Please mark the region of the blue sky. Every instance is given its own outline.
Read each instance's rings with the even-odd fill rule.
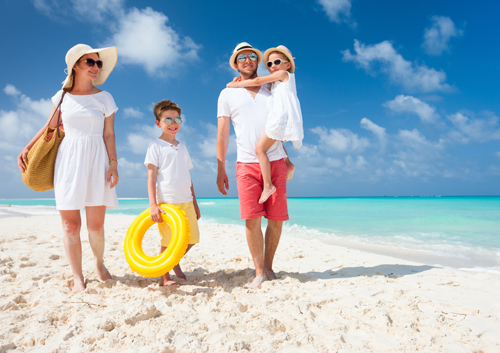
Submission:
[[[101,88],[111,93],[120,109],[115,117],[120,178],[118,197],[147,197],[147,170],[143,163],[147,144],[159,135],[152,113],[153,104],[162,99],[171,99],[182,107],[185,120],[178,138],[187,145],[195,166],[191,172],[198,197],[220,196],[215,186],[216,170],[215,148],[218,94],[237,73],[229,67],[228,59],[236,43],[245,41],[262,50],[281,44],[286,45],[296,58],[296,81],[303,112],[305,136],[303,148],[296,150],[289,142],[285,145],[297,168],[294,178],[288,185],[288,196],[470,195],[500,195],[500,128],[498,120],[500,113],[500,74],[497,15],[500,7],[496,1],[411,1],[322,0],[312,1],[289,0],[241,2],[219,1],[32,0],[3,0],[0,4],[1,54],[0,97],[0,198],[54,197],[52,192],[39,193],[29,190],[22,181],[14,159],[46,120],[51,108],[50,98],[60,89],[64,77],[64,57],[68,49],[79,42],[98,47],[116,45],[119,53],[118,63],[108,80]],[[236,196],[234,135],[232,136],[227,163],[231,196]],[[263,66],[258,73],[267,74]]]

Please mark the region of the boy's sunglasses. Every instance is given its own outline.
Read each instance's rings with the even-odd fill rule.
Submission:
[[[89,67],[93,67],[95,64],[100,70],[103,66],[103,62],[100,60],[95,61],[94,59],[88,58],[85,60],[81,60],[79,61],[84,61],[87,65]]]
[[[268,61],[267,63],[267,67],[272,67],[273,65],[273,64],[277,66],[283,63],[287,63],[290,61],[281,60],[283,59],[277,59],[273,61]]]
[[[163,122],[167,125],[169,125],[173,123],[174,120],[178,125],[182,124],[182,118],[180,117],[173,118],[169,117],[167,117],[163,119]]]
[[[247,57],[252,61],[256,61],[258,58],[257,54],[255,53],[250,53],[248,54],[241,54],[237,56],[238,63],[239,62],[241,63],[245,62]]]

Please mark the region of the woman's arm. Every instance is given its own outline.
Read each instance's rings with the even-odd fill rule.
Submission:
[[[255,78],[255,79],[246,80],[238,81],[234,81],[227,84],[227,87],[233,88],[250,87],[260,86],[267,83],[271,83],[271,82],[288,80],[288,72],[284,70],[280,70],[270,75]]]
[[[110,161],[113,160],[110,164],[107,176],[107,182],[113,181],[110,187],[111,189],[118,184],[119,178],[117,167],[118,164],[117,157],[115,139],[114,124],[115,112],[113,114],[105,118],[103,136],[103,138]]]
[[[27,158],[27,154],[36,142],[43,134],[48,124],[52,128],[57,128],[57,116],[54,116],[54,120],[52,117],[56,111],[56,108],[53,104],[52,109],[46,124],[40,129],[34,137],[25,147],[17,158],[18,166],[22,173],[26,170],[25,162]],[[60,113],[57,111],[56,115]]]

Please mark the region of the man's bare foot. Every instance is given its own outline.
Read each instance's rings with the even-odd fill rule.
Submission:
[[[76,292],[80,292],[85,290],[86,288],[86,281],[82,279],[78,279],[74,278],[73,280],[69,280],[68,282],[68,286],[71,291]]]
[[[243,288],[246,289],[259,289],[261,288],[261,284],[266,280],[266,276],[256,276],[252,282],[248,285]]]
[[[98,277],[101,281],[105,281],[112,278],[111,274],[109,272],[103,263],[101,266],[97,266],[96,268],[98,276]]]
[[[168,273],[162,276],[161,277],[160,282],[160,286],[164,286],[179,285],[179,286],[183,284],[174,281],[170,279],[170,275]]]
[[[293,177],[295,166],[290,162],[287,166],[287,176],[286,180],[287,182],[291,180]]]
[[[258,202],[260,204],[261,204],[267,201],[267,200],[272,194],[276,192],[276,188],[273,184],[269,189],[264,188],[264,189]]]
[[[183,272],[180,266],[181,265],[176,265],[173,269],[175,274],[177,278],[186,279],[186,275]]]
[[[278,279],[278,278],[273,270],[272,269],[270,270],[265,270],[265,272],[267,280],[271,281],[274,280]]]

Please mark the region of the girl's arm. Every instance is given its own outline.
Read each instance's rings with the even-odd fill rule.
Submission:
[[[114,121],[115,113],[105,118],[103,136],[104,141],[108,156],[110,160],[110,165],[107,176],[107,182],[111,182],[111,177],[113,181],[110,187],[111,188],[117,185],[119,178],[117,167],[118,166],[116,149],[114,127]]]
[[[57,126],[57,118],[55,115],[51,122],[50,120],[54,114],[56,109],[57,108],[53,105],[52,109],[46,124],[40,129],[34,137],[25,147],[17,158],[18,166],[22,173],[24,171],[26,167],[24,162],[26,161],[27,157],[27,155],[30,150],[39,138],[41,137],[50,121],[50,123],[49,127],[54,128],[58,127]],[[56,115],[58,114],[60,113],[56,113]]]
[[[233,88],[250,87],[261,86],[261,85],[277,81],[287,81],[289,76],[288,77],[288,72],[284,70],[281,70],[266,76],[258,77],[254,79],[238,81],[234,81],[227,84],[227,87]]]
[[[201,214],[197,202],[194,190],[193,183],[191,183],[191,190],[193,198],[193,204],[197,218],[198,221],[201,217]]]
[[[155,222],[163,222],[161,215],[161,213],[165,213],[162,208],[158,206],[156,196],[157,171],[157,167],[152,164],[148,164],[148,194],[150,206],[150,213],[151,219]]]

